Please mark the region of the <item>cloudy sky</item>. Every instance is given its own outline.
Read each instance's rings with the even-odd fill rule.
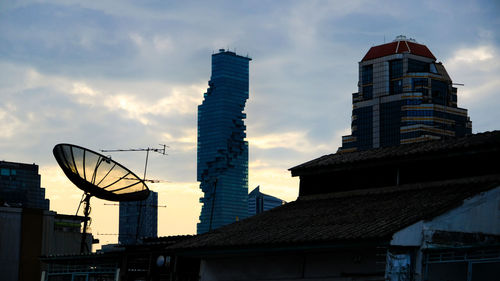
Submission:
[[[168,181],[149,186],[159,193],[159,204],[168,206],[159,210],[159,235],[190,234],[195,232],[200,210],[198,185],[196,181],[196,133],[197,105],[201,103],[210,75],[211,54],[221,47],[253,58],[250,67],[250,97],[246,107],[248,140],[250,144],[249,188],[259,185],[263,191],[290,201],[298,195],[298,182],[286,169],[322,155],[335,152],[341,142],[341,136],[350,133],[351,93],[357,91],[357,64],[371,46],[389,42],[402,33],[428,46],[438,59],[443,62],[454,82],[466,84],[458,90],[459,106],[469,109],[474,133],[499,129],[500,85],[500,5],[498,1],[463,1],[459,0],[427,1],[312,1],[111,1],[1,1],[0,9],[0,160],[38,164],[47,196],[51,201],[51,209],[61,213],[74,214],[82,193],[67,180],[58,167],[51,152],[54,145],[63,142],[78,144],[94,150],[156,147],[161,143],[169,145],[168,156],[150,155],[148,177]],[[118,207],[105,205],[103,200],[92,199],[93,232],[104,243],[116,242],[118,230]],[[132,152],[111,155],[115,159],[141,175],[146,153]]]

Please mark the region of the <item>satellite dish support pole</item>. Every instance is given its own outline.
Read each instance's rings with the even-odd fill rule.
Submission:
[[[85,193],[85,198],[83,201],[85,205],[84,210],[84,215],[85,219],[84,220],[84,224],[81,238],[81,242],[80,253],[89,252],[88,245],[87,247],[86,239],[87,229],[90,211],[90,199],[92,195],[88,193],[86,195]]]

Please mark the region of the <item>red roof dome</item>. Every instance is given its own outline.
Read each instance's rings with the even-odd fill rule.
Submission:
[[[362,61],[365,61],[382,57],[394,54],[401,53],[408,53],[429,58],[436,60],[435,56],[431,52],[426,46],[409,40],[400,40],[389,43],[372,47],[363,58]]]

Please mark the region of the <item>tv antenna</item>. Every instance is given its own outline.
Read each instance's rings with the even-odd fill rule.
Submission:
[[[149,152],[151,151],[159,153],[163,155],[168,155],[166,152],[166,148],[170,147],[164,144],[158,144],[163,148],[152,148],[148,147],[148,148],[128,149],[102,149],[99,151],[104,152],[132,152],[137,151],[141,152],[146,151],[146,157],[144,171],[143,181],[155,182],[160,182],[160,180],[146,180],[147,165],[148,165]]]
[[[161,148],[153,148],[149,147],[145,148],[129,149],[102,149],[99,151],[104,152],[146,152],[146,156],[144,169],[143,182],[149,182],[154,183],[165,182],[161,180],[150,179],[146,179],[147,170],[149,157],[149,151],[156,152],[163,155],[167,155],[166,151],[167,145],[165,144],[159,144]],[[142,210],[143,206],[142,201],[138,201],[137,204],[138,212],[137,223],[136,228],[135,243],[137,243],[139,236],[139,231],[141,224]]]
[[[146,206],[153,207],[158,207],[165,208],[168,206],[166,205],[160,205],[150,204]],[[102,205],[109,206],[119,206],[119,204],[114,203],[108,204],[110,203],[105,203]]]

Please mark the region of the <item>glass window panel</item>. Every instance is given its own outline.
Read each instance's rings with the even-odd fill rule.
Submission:
[[[412,59],[408,59],[408,72],[429,72],[430,68],[430,64],[426,62],[416,60]]]

